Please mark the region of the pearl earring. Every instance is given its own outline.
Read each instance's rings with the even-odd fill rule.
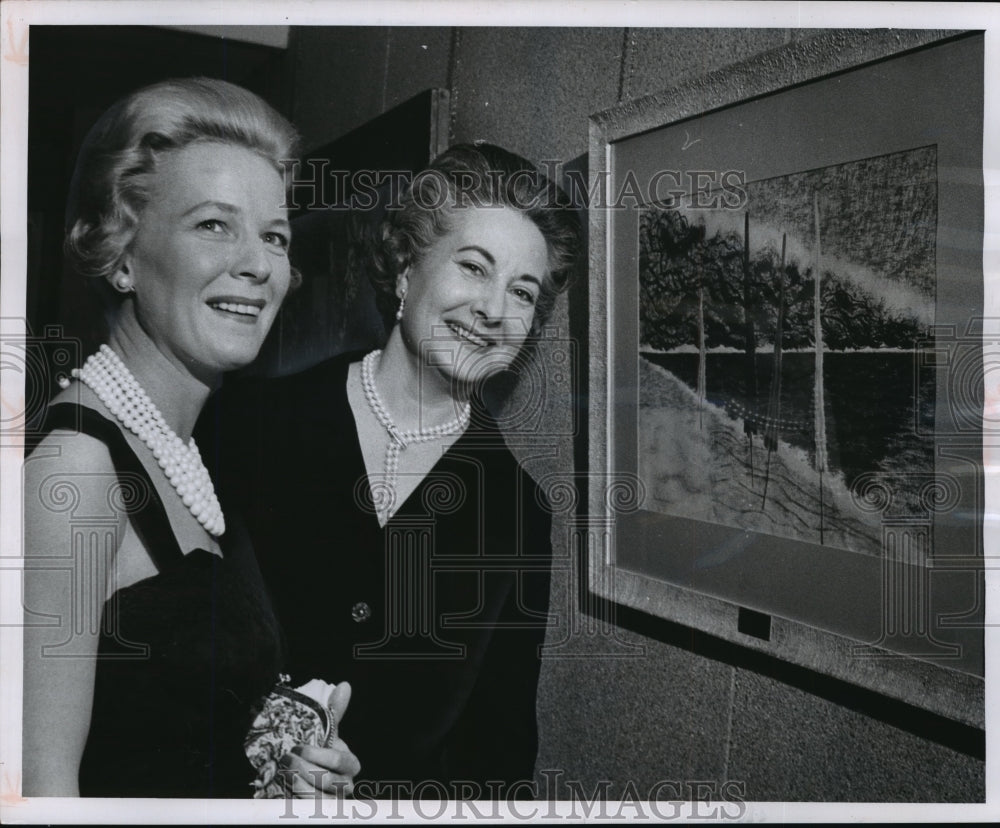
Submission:
[[[134,291],[134,286],[131,277],[126,274],[122,274],[116,278],[115,285],[116,289],[120,292],[126,293]]]
[[[397,322],[401,320],[403,316],[405,304],[406,296],[405,290],[400,298],[400,303],[395,316]]]

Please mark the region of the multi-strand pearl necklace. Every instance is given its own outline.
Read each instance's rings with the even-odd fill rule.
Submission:
[[[148,447],[172,486],[195,518],[213,536],[221,536],[225,530],[224,518],[209,474],[203,463],[193,437],[186,445],[167,424],[158,409],[117,355],[106,345],[101,345],[98,353],[91,355],[82,367],[71,372],[72,376],[92,389],[107,409]]]
[[[471,409],[470,403],[466,402],[458,416],[449,422],[440,425],[414,430],[400,431],[382,401],[375,386],[374,375],[374,367],[381,354],[381,350],[375,350],[366,355],[362,362],[361,373],[362,387],[368,404],[379,423],[386,431],[389,437],[384,464],[384,484],[390,493],[394,492],[398,474],[399,455],[401,451],[411,445],[439,439],[462,431],[469,425]],[[392,509],[394,497],[389,497],[383,506],[376,505],[386,518]]]

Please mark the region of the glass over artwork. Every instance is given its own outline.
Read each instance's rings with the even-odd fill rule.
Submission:
[[[883,537],[879,515],[858,505],[859,489],[874,473],[902,481],[893,498],[900,504],[919,498],[918,482],[934,472],[934,376],[915,372],[915,350],[935,321],[937,202],[936,149],[929,146],[748,183],[745,202],[735,209],[648,205],[639,215],[639,472],[647,491],[646,509],[859,552],[879,554]]]

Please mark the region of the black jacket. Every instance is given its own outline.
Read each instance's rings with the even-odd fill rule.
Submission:
[[[224,507],[239,509],[249,527],[263,574],[285,633],[294,684],[314,678],[351,682],[354,695],[339,732],[362,763],[358,796],[445,798],[438,783],[448,786],[448,798],[524,796],[529,788],[510,784],[532,778],[537,745],[535,699],[548,605],[550,555],[550,513],[542,493],[513,457],[494,421],[477,405],[471,424],[383,529],[374,513],[353,416],[346,395],[347,367],[358,355],[344,355],[291,377],[226,387],[206,410],[198,435],[206,465],[215,470]]]

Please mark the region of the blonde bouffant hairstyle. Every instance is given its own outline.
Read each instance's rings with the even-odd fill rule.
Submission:
[[[226,81],[206,78],[169,79],[143,88],[123,98],[106,111],[89,132],[80,151],[70,187],[66,216],[65,252],[72,266],[82,275],[104,279],[116,272],[136,232],[142,212],[148,201],[151,177],[156,173],[158,160],[165,154],[198,142],[215,142],[243,147],[264,157],[289,182],[284,162],[294,158],[299,137],[290,123],[254,93]],[[301,278],[293,269],[293,284]]]

